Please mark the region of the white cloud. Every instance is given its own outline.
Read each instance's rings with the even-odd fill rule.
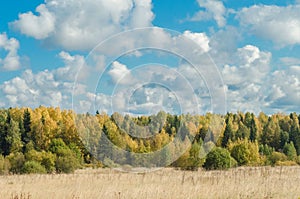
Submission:
[[[209,39],[205,33],[194,33],[190,31],[186,31],[182,34],[186,37],[189,38],[198,44],[203,50],[203,52],[208,52],[210,49],[209,43]]]
[[[48,10],[45,4],[41,4],[36,8],[36,12],[40,14],[37,16],[30,12],[22,14],[19,15],[19,20],[12,23],[12,26],[17,29],[21,31],[21,33],[35,38],[38,39],[42,39],[46,38],[52,33],[55,31],[55,15]]]
[[[6,57],[2,58],[0,56],[0,68],[5,69],[3,70],[11,71],[18,70],[21,66],[20,62],[20,58],[18,54],[19,44],[18,40],[17,40],[14,38],[8,38],[6,34],[5,33],[1,33],[3,34],[0,34],[0,49],[4,49],[7,53]]]
[[[280,60],[284,65],[289,66],[296,65],[300,65],[300,60],[299,58],[291,57],[284,57],[280,58]]]
[[[134,79],[131,74],[129,69],[128,69],[126,65],[122,64],[117,61],[114,61],[112,64],[111,68],[108,73],[111,77],[114,82],[114,83],[127,84],[132,83],[132,82]]]
[[[241,111],[244,112],[248,112],[246,111],[257,113],[257,114],[263,110],[264,110],[265,106],[266,106],[265,99],[265,95],[262,91],[262,86],[254,83],[245,83],[239,87],[233,88],[228,88],[227,93],[227,106],[228,104],[227,110],[231,112]]]
[[[218,0],[197,0],[200,7],[205,9],[205,11],[200,11],[195,14],[190,20],[193,21],[204,21],[214,19],[217,23],[219,27],[224,27],[226,24],[226,20],[225,16],[226,12],[226,9],[222,1]]]
[[[265,98],[265,88],[269,86],[269,85],[265,83],[268,78],[270,71],[271,53],[262,51],[258,47],[251,45],[247,45],[237,49],[235,53],[231,54],[231,59],[235,61],[231,65],[225,64],[222,70],[222,74],[224,82],[227,86],[227,90],[228,110],[234,112],[238,110],[243,111],[251,111],[257,113],[263,110],[266,105]]]
[[[128,111],[132,113],[139,114],[145,114],[149,115],[154,114],[162,110],[173,114],[180,114],[180,106],[176,94],[160,85],[150,84],[151,85],[146,85],[135,90],[133,94],[130,97],[128,105]]]
[[[61,52],[60,55],[66,65],[60,68],[51,71],[47,70],[42,71],[34,73],[30,70],[25,70],[20,77],[16,77],[3,83],[0,87],[0,93],[3,97],[2,101],[6,107],[13,106],[24,106],[37,107],[41,105],[50,106],[59,106],[65,108],[71,108],[71,98],[73,93],[73,89],[75,78],[79,68],[84,61],[84,57],[78,55],[72,56],[65,52]],[[85,93],[85,86],[79,83],[76,86],[74,95]]]
[[[72,56],[68,53],[64,51],[63,51],[59,53],[60,58],[64,61],[65,66],[59,68],[54,71],[53,70],[54,75],[57,80],[70,81],[75,81],[76,76],[77,77],[77,80],[81,80],[87,77],[87,76],[90,71],[81,71],[78,75],[78,78],[77,76],[77,72],[78,73],[80,68],[85,66],[85,58],[82,56],[78,55]]]
[[[300,44],[300,15],[299,8],[300,10],[300,5],[291,5],[284,7],[277,6],[273,5],[269,6],[265,5],[256,5],[249,8],[244,8],[237,13],[237,17],[240,21],[241,25],[245,27],[251,32],[256,35],[265,39],[273,41],[278,47],[284,47],[289,45],[293,45]]]
[[[151,12],[152,7],[152,3],[151,0],[134,0],[135,7],[132,12],[132,17],[130,22],[130,26],[133,27],[147,27],[152,26],[152,21],[154,17],[154,15],[152,11]]]
[[[299,110],[300,90],[300,66],[294,66],[290,67],[285,70],[278,70],[272,73],[270,80],[267,85],[273,85],[271,89],[266,89],[266,93],[268,96],[267,100],[268,100],[270,109],[271,108],[279,108],[283,111],[295,111]]]
[[[210,38],[210,42],[209,42],[211,49],[209,53],[212,57],[215,63],[222,68],[226,62],[226,64],[233,64],[236,58],[232,56],[236,54],[236,51],[238,47],[238,42],[241,41],[241,37],[242,37],[240,32],[237,28],[230,26],[226,26],[225,28],[220,30],[212,35]]]
[[[250,82],[257,83],[261,83],[269,72],[270,70],[271,52],[266,52],[260,51],[258,47],[250,45],[247,45],[242,48],[239,48],[235,54],[231,57],[235,60],[235,65],[231,66],[225,65],[222,72],[225,83],[231,85],[237,85]]]
[[[46,45],[56,45],[68,50],[84,50],[92,48],[105,39],[119,32],[133,28],[152,26],[152,22],[154,15],[151,10],[152,6],[151,0],[115,0],[111,1],[103,0],[62,0],[58,1],[54,0],[47,0],[45,3],[38,6],[36,10],[41,14],[35,15],[30,12],[19,15],[19,19],[11,24],[12,26],[18,29],[23,34],[39,39],[43,39]]]

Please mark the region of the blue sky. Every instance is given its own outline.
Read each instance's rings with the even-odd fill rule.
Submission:
[[[256,0],[250,1],[188,0],[117,0],[113,1],[103,0],[39,0],[23,1],[11,0],[1,4],[0,9],[0,107],[19,107],[23,106],[36,107],[40,105],[49,106],[56,106],[81,112],[92,112],[96,110],[136,114],[149,114],[162,110],[178,114],[182,112],[201,113],[210,112],[241,111],[249,111],[257,113],[263,111],[269,114],[280,112],[300,112],[300,0],[277,1]],[[191,57],[196,67],[184,58],[184,54]],[[144,31],[133,31],[147,27]],[[194,50],[199,47],[197,57]],[[179,47],[179,52],[173,49]],[[141,45],[144,49],[138,49]]]

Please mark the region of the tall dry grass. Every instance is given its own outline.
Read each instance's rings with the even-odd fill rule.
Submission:
[[[294,167],[244,167],[232,169],[225,171],[200,171],[196,172],[182,171],[166,168],[153,172],[141,174],[129,173],[124,173],[109,169],[87,170],[80,170],[73,174],[47,175],[26,175],[4,176],[0,176],[0,198],[17,199],[32,199],[49,198],[69,199],[114,198],[118,199],[125,198],[141,198],[145,199],[156,198],[168,199],[179,198],[240,198],[300,198],[300,167],[296,166]]]

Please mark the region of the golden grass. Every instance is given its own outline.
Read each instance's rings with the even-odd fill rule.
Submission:
[[[200,171],[196,172],[182,171],[167,168],[152,172],[142,174],[128,173],[124,173],[109,169],[85,170],[80,170],[73,174],[47,175],[26,175],[0,176],[0,198],[7,199],[45,199],[49,198],[70,199],[114,198],[118,199],[125,198],[143,198],[141,199],[154,198],[170,199],[177,198],[206,198],[291,198],[299,198],[300,194],[300,166],[294,166],[292,167],[243,167],[227,170],[229,171]]]

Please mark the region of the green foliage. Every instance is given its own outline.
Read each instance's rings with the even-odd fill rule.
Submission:
[[[274,116],[272,117],[270,117],[267,124],[265,126],[263,130],[263,132],[261,136],[262,144],[266,144],[272,147],[276,150],[279,150],[280,148],[280,134],[281,132],[280,127],[278,121],[278,119]]]
[[[68,148],[68,147],[61,138],[57,138],[59,139],[53,139],[50,144],[49,151],[50,151],[55,154],[60,155],[64,155],[65,150],[69,149]]]
[[[20,152],[23,146],[21,141],[21,137],[19,125],[17,122],[12,119],[11,118],[7,132],[6,140],[10,153]]]
[[[80,168],[81,160],[81,156],[78,155],[79,152],[77,150],[77,153],[73,151],[66,145],[62,139],[55,139],[51,141],[50,148],[49,148],[51,152],[57,155],[57,157],[55,163],[55,167],[57,172],[60,173],[73,173],[75,170],[76,169]],[[52,159],[49,155],[48,157],[48,163],[51,165],[53,158]]]
[[[0,156],[0,175],[7,174],[8,174],[11,166],[9,160],[3,156],[1,154]]]
[[[37,173],[42,174],[46,173],[46,171],[45,167],[40,164],[39,162],[33,161],[29,161],[25,162],[25,163],[22,169],[22,173],[28,173],[26,174],[33,173]]]
[[[297,156],[297,152],[294,146],[293,142],[289,142],[291,143],[286,143],[283,148],[283,153],[287,156],[288,160],[296,160]]]
[[[239,139],[248,139],[250,136],[250,129],[246,126],[242,123],[244,122],[240,122],[239,124],[238,131],[236,133],[236,138]]]
[[[290,114],[291,125],[290,132],[290,141],[292,141],[293,142],[296,149],[298,155],[300,155],[300,132],[299,121],[297,116],[296,113],[291,113],[293,114]]]
[[[23,154],[24,153],[16,152],[18,153],[13,153],[11,154],[7,157],[9,161],[11,166],[10,171],[11,172],[17,174],[22,172],[23,166],[25,162],[25,158]]]
[[[257,142],[251,142],[246,139],[244,140],[239,140],[233,143],[230,143],[228,148],[229,148],[231,155],[238,163],[238,165],[254,165],[259,163],[259,150]]]
[[[50,173],[54,172],[55,168],[55,164],[56,156],[50,152],[46,152],[44,151],[40,152],[33,149],[34,150],[31,150],[26,153],[25,154],[26,160],[29,161],[37,162],[38,163],[44,167],[48,173]]]
[[[230,155],[229,151],[226,149],[218,147],[217,147],[213,149],[207,154],[206,160],[204,164],[204,167],[208,170],[213,170],[217,169],[218,170],[223,169],[227,169],[233,166],[234,166],[234,161]]]
[[[266,145],[261,144],[259,147],[259,152],[260,154],[265,156],[269,156],[274,152],[274,148],[270,147],[271,146],[264,144]]]
[[[221,146],[230,151],[230,166],[236,165],[256,165],[263,162],[267,165],[290,164],[294,161],[300,162],[298,156],[300,152],[300,133],[299,120],[300,116],[293,112],[289,115],[276,114],[269,116],[261,112],[257,118],[253,113],[229,113],[224,116],[209,113],[205,115],[193,115],[189,114],[171,115],[161,111],[157,115],[135,117],[114,113],[111,117],[98,111],[96,115],[84,114],[76,114],[71,111],[41,106],[35,109],[25,108],[18,108],[0,109],[0,170],[6,172],[21,173],[25,162],[33,167],[38,164],[49,173],[58,172],[71,172],[85,164],[99,164],[99,160],[114,160],[113,165],[131,164],[131,166],[139,166],[148,161],[151,166],[162,166],[169,165],[191,170],[196,170],[203,165],[205,151],[209,151],[214,146]],[[182,151],[183,146],[177,144],[165,151],[165,147],[176,138],[180,138],[182,142],[190,142],[191,146],[178,160],[172,163],[176,151]],[[141,153],[150,153],[161,150],[161,155],[146,159],[139,157]],[[124,153],[113,151],[110,142],[119,148],[132,152],[129,156]],[[148,138],[137,138],[133,135],[146,135],[150,132],[154,134]],[[221,118],[222,122],[219,127],[214,118]],[[209,167],[209,159],[204,167],[214,168],[214,166]],[[216,169],[222,167],[216,163]],[[106,136],[108,140],[102,138]],[[202,147],[202,142],[206,143]]]
[[[233,136],[234,132],[233,133],[232,120],[232,116],[229,114],[227,114],[226,125],[222,140],[222,147],[224,147],[224,149],[227,145],[229,141]]]
[[[29,141],[30,143],[30,139],[31,125],[31,116],[29,110],[30,109],[26,109],[24,112],[23,117],[23,123],[22,121],[23,125],[24,131],[21,136],[21,139],[24,145],[26,145]]]
[[[272,166],[273,166],[277,163],[279,162],[283,162],[287,160],[287,158],[285,154],[278,152],[274,152],[269,156],[269,160]]]
[[[196,141],[193,143],[189,152],[189,160],[188,158],[189,165],[187,167],[188,170],[196,170],[204,164],[204,158],[200,156],[202,155],[200,153],[202,149],[202,142],[201,140],[198,142]]]
[[[190,149],[185,153],[176,161],[172,164],[172,166],[179,167],[184,170],[190,170],[195,171],[204,164],[205,160],[204,155],[199,154],[204,152],[202,146],[202,141],[197,142],[196,140],[192,145]]]
[[[80,165],[77,159],[74,154],[70,154],[70,156],[61,156],[56,159],[55,163],[56,171],[59,173],[72,173],[77,169],[81,166]]]

